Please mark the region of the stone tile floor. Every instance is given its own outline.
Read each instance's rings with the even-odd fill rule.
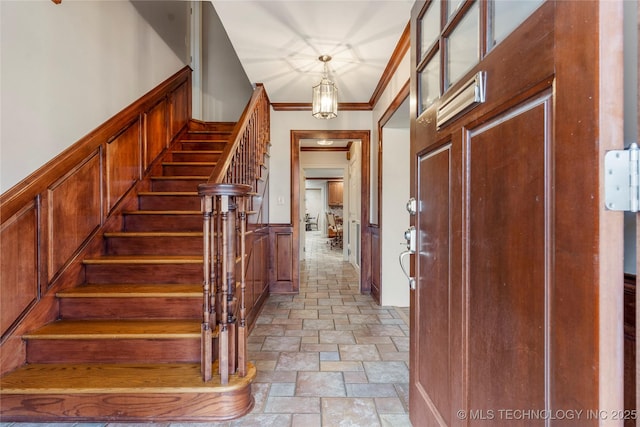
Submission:
[[[249,358],[257,365],[258,375],[253,386],[255,406],[251,413],[233,421],[218,423],[155,423],[148,426],[187,427],[234,427],[238,426],[275,427],[357,427],[411,427],[408,414],[409,348],[408,308],[382,307],[376,304],[370,296],[359,294],[358,274],[350,264],[342,261],[341,249],[332,249],[320,232],[307,232],[306,257],[300,268],[300,291],[298,295],[275,295],[268,298],[249,339]],[[49,423],[51,427],[107,427],[142,426],[146,424],[106,423]],[[44,424],[24,423],[0,423],[0,427],[36,427]]]

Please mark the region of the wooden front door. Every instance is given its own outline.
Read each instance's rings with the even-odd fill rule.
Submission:
[[[593,425],[622,416],[616,410],[622,408],[622,289],[622,214],[604,211],[601,156],[605,150],[620,148],[622,141],[622,26],[621,3],[612,2],[417,1],[412,12],[412,191],[418,202],[413,224],[417,231],[417,248],[412,267],[418,283],[411,297],[410,417],[414,426],[448,425]]]

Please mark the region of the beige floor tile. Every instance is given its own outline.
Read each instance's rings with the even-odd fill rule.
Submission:
[[[299,397],[346,397],[346,390],[342,373],[338,372],[299,372],[297,378],[295,395]]]
[[[351,426],[372,427],[381,426],[375,407],[374,399],[350,398],[322,398],[322,427],[336,427]]]
[[[340,344],[339,347],[340,356],[341,360],[346,361],[369,361],[380,360],[380,357],[376,345],[360,345]]]
[[[314,397],[268,397],[264,412],[267,413],[284,413],[288,414],[299,413],[301,414],[306,413],[320,413],[320,398]]]
[[[322,427],[321,418],[321,414],[293,414],[293,417],[291,427]]]
[[[319,371],[319,353],[282,352],[278,360],[275,370],[282,371],[280,370],[291,371]]]

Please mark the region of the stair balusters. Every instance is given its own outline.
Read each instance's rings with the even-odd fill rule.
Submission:
[[[270,104],[263,86],[258,85],[234,130],[232,135],[207,183],[198,185],[199,193],[202,199],[204,238],[203,322],[201,327],[202,343],[202,376],[205,382],[213,378],[212,366],[216,355],[212,344],[217,337],[218,349],[217,354],[220,382],[227,385],[230,375],[246,376],[247,372],[247,330],[245,297],[246,255],[245,237],[247,230],[247,215],[251,212],[252,202],[247,199],[257,193],[264,157],[268,152],[270,125],[269,120]],[[240,299],[235,295],[238,284],[240,288]],[[239,270],[235,269],[239,259]]]
[[[245,257],[246,225],[246,197],[252,189],[248,184],[202,184],[197,187],[202,198],[204,253],[203,284],[203,322],[201,326],[202,342],[202,364],[201,371],[204,382],[213,378],[212,368],[214,351],[214,336],[217,336],[218,348],[218,366],[221,384],[228,384],[230,374],[246,375],[247,370],[246,343],[247,336],[246,323],[245,278],[246,274]],[[240,285],[240,297],[236,297],[236,287]],[[239,282],[236,276],[237,268],[236,267],[239,260]]]

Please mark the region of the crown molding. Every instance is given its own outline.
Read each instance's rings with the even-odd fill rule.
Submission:
[[[410,26],[408,22],[405,28],[373,93],[369,102],[351,103],[338,103],[338,111],[372,111],[379,100],[382,94],[387,87],[405,55],[410,47]],[[274,111],[312,111],[312,104],[310,103],[272,103],[271,105]]]

